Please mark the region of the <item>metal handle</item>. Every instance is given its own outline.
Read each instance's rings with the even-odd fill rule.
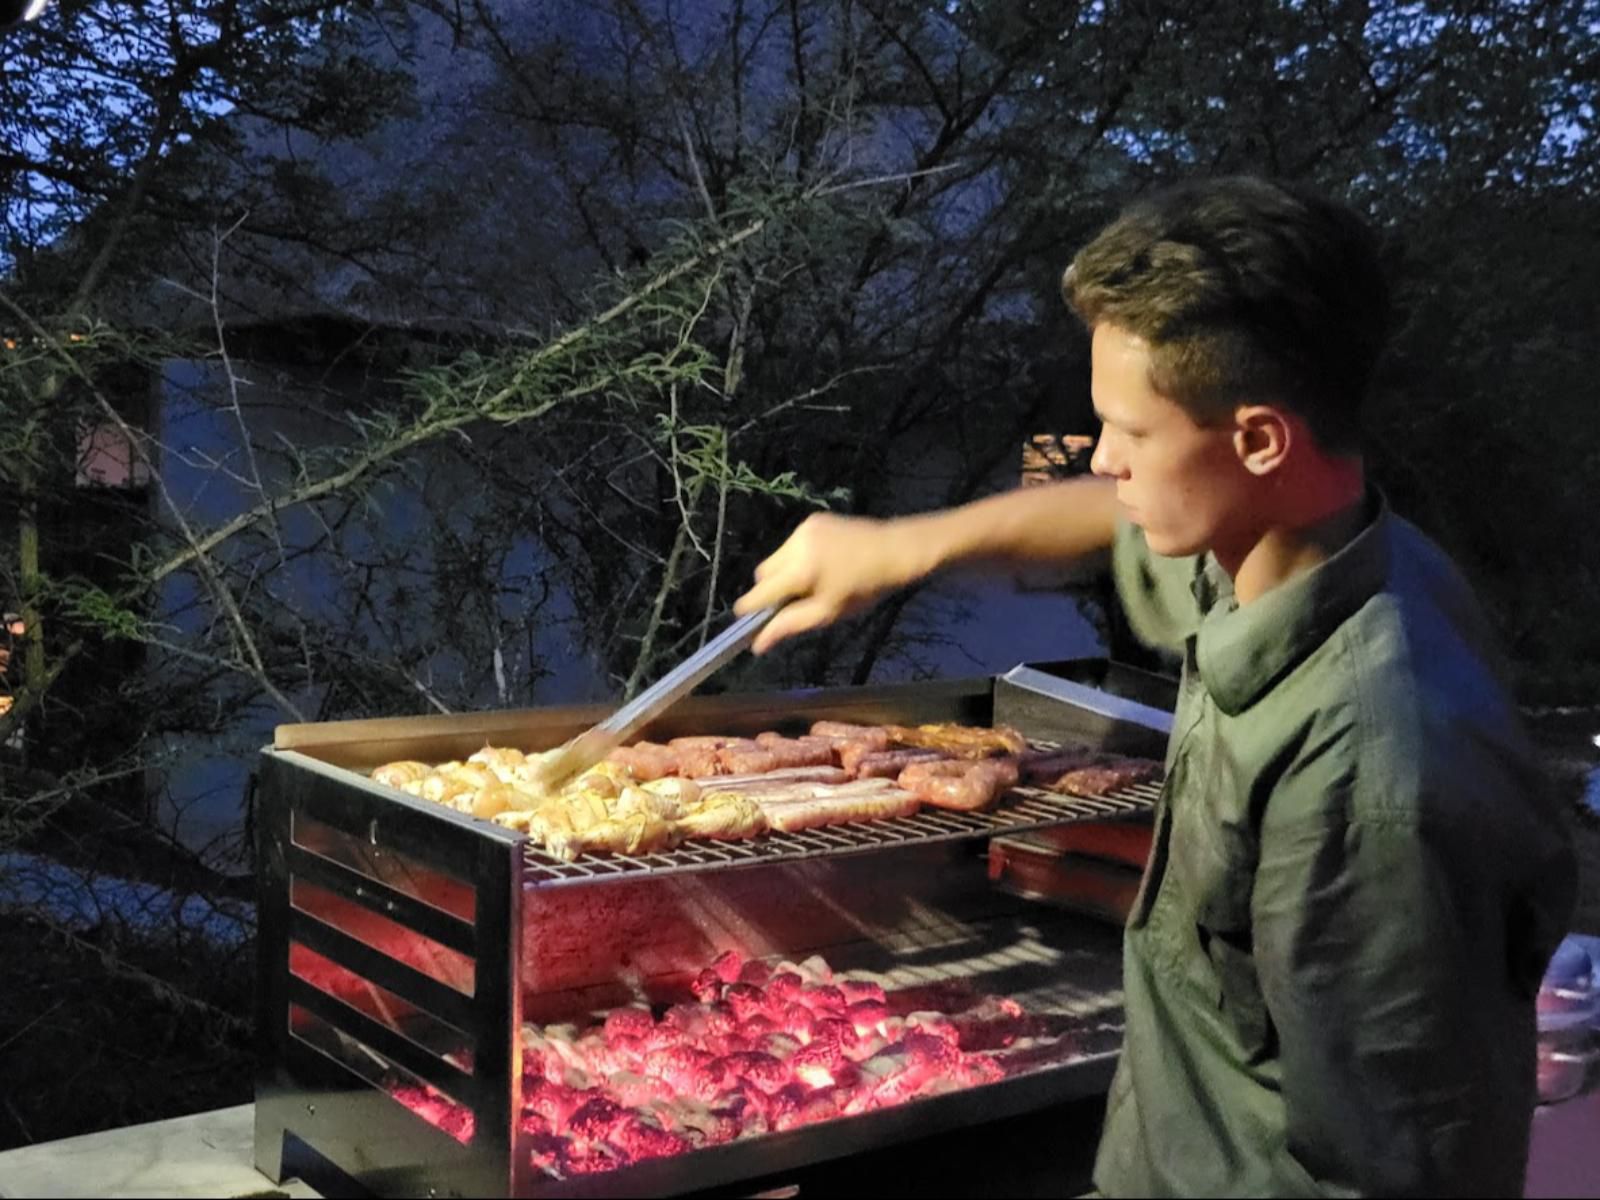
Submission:
[[[732,658],[747,648],[759,632],[778,610],[768,606],[740,618],[674,669],[621,708],[598,726],[620,740],[625,740],[651,719],[680,699]]]
[[[594,765],[642,727],[688,693],[710,675],[749,645],[778,609],[768,606],[739,619],[674,669],[606,719],[569,741],[560,751],[545,762],[540,773],[544,786],[553,787]]]

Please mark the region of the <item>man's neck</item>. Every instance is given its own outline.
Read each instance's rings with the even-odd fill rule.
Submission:
[[[1325,470],[1290,495],[1279,500],[1273,515],[1256,530],[1249,542],[1231,556],[1218,549],[1217,560],[1233,579],[1237,603],[1246,604],[1279,585],[1327,560],[1360,532],[1367,520],[1365,476],[1358,460],[1328,461]]]

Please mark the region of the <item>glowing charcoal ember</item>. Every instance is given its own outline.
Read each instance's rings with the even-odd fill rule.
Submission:
[[[787,1061],[795,1078],[800,1078],[803,1070],[810,1073],[821,1072],[829,1077],[824,1082],[833,1083],[832,1072],[847,1060],[844,1051],[836,1042],[818,1041],[808,1045],[795,1052]]]
[[[524,1028],[522,1132],[532,1165],[543,1174],[570,1178],[845,1116],[994,1081],[1012,1071],[1015,1055],[1039,1050],[1033,1065],[1049,1061],[1071,1040],[1048,1034],[1045,1018],[1025,1018],[1014,1001],[982,996],[966,985],[919,985],[887,995],[874,980],[836,976],[821,958],[772,966],[728,952],[694,978],[695,1003],[674,1004],[658,1020],[641,1004],[622,1007],[581,1031],[573,1025]],[[440,1125],[465,1118],[469,1138],[471,1112],[418,1089],[406,1101]],[[1001,1057],[975,1051],[1014,1042],[1020,1043]],[[1043,1037],[1016,1036],[1037,1026]]]
[[[764,989],[767,995],[774,1004],[785,1005],[798,999],[800,992],[806,983],[796,972],[780,970],[771,979]]]
[[[857,1003],[870,1001],[882,1004],[887,1000],[884,988],[878,983],[841,977],[835,981],[848,1002],[853,1005]]]
[[[1006,1076],[1005,1069],[992,1057],[985,1055],[965,1055],[963,1063],[964,1082],[970,1087],[999,1081]]]
[[[538,1113],[524,1110],[520,1120],[520,1129],[524,1134],[538,1136],[548,1135],[553,1132],[549,1121]]]
[[[613,1129],[609,1141],[635,1161],[651,1158],[665,1157],[683,1153],[692,1148],[692,1143],[678,1134],[665,1130],[633,1113],[628,1113]]]
[[[873,1033],[860,1036],[857,1044],[851,1051],[853,1060],[859,1062],[866,1062],[881,1052],[889,1046],[899,1041],[899,1035],[888,1037]]]
[[[629,1160],[621,1151],[604,1143],[573,1143],[559,1159],[558,1172],[564,1176],[580,1176],[604,1173],[628,1165]]]
[[[952,1047],[958,1047],[960,1043],[960,1032],[949,1017],[939,1013],[917,1012],[909,1015],[906,1019],[906,1027],[908,1031],[914,1030],[920,1033],[933,1035],[945,1041]]]
[[[748,1040],[755,1041],[759,1040],[767,1035],[781,1031],[778,1023],[763,1011],[741,1022],[738,1028],[739,1034]]]
[[[607,1015],[603,1027],[605,1038],[609,1041],[622,1036],[637,1038],[648,1035],[653,1029],[655,1022],[650,1010],[643,1006],[637,1005],[616,1009]]]
[[[692,1093],[703,1067],[712,1060],[713,1056],[692,1046],[681,1044],[653,1051],[646,1055],[643,1065],[644,1073],[662,1080],[678,1092]]]
[[[710,1036],[721,1037],[730,1035],[738,1031],[740,1027],[739,1021],[730,1004],[714,1004],[708,1006],[706,1012],[706,1029]]]
[[[954,1042],[939,1034],[920,1031],[908,1032],[903,1042],[907,1056],[916,1065],[942,1071],[952,1070],[960,1064],[963,1056]]]
[[[549,1134],[534,1134],[524,1143],[527,1148],[531,1165],[534,1171],[554,1176],[560,1176],[561,1165],[570,1151],[570,1143],[568,1139]]]
[[[737,981],[761,988],[770,982],[774,973],[772,966],[761,960],[757,959],[748,961],[741,967]]]
[[[401,1085],[389,1089],[392,1096],[421,1117],[464,1145],[472,1140],[475,1122],[474,1116],[470,1109],[445,1097],[435,1089],[425,1086]]]
[[[847,1010],[846,1016],[858,1034],[882,1033],[890,1014],[886,1004],[879,1000],[863,999],[851,1004]]]
[[[766,1109],[767,1120],[774,1130],[782,1130],[795,1127],[799,1122],[800,1113],[811,1091],[802,1083],[790,1083],[769,1096]]]
[[[639,1064],[646,1051],[639,1039],[623,1037],[610,1042],[599,1036],[581,1041],[577,1046],[584,1064],[581,1072],[592,1079],[603,1079],[618,1072],[632,1070]],[[563,1082],[571,1081],[571,1070],[563,1078]]]
[[[783,1130],[797,1128],[835,1118],[841,1114],[845,1097],[838,1088],[824,1087],[797,1098],[792,1109],[785,1105],[785,1111],[776,1115],[776,1129]]]
[[[834,1080],[835,1089],[839,1092],[841,1104],[845,1095],[859,1088],[863,1077],[860,1067],[854,1062],[847,1059],[831,1069],[830,1073]]]
[[[813,1022],[812,1031],[812,1043],[824,1043],[848,1049],[857,1045],[860,1039],[853,1025],[847,1020],[830,1017],[820,1017]]]
[[[904,1041],[886,1049],[863,1065],[864,1085],[870,1093],[875,1105],[892,1105],[911,1099],[929,1085],[945,1077],[959,1061],[960,1053],[941,1039],[927,1034],[911,1033]]]
[[[764,1053],[781,1060],[786,1061],[801,1045],[798,1039],[784,1032],[775,1030],[758,1038],[750,1040],[749,1049],[754,1052]]]
[[[768,1095],[752,1084],[743,1083],[722,1093],[715,1102],[714,1111],[724,1116],[736,1126],[735,1140],[761,1135],[769,1131],[770,1127],[767,1115]]]
[[[751,1018],[768,1010],[768,995],[762,989],[749,984],[735,983],[726,988],[725,999],[738,1021],[745,1022]]]
[[[627,1109],[607,1097],[597,1097],[588,1100],[572,1114],[567,1123],[567,1133],[574,1138],[593,1141],[609,1140],[611,1132],[630,1115]]]
[[[813,1090],[832,1086],[835,1082],[834,1076],[827,1066],[820,1063],[802,1063],[794,1064],[793,1073],[796,1081]]]
[[[805,982],[815,985],[831,984],[833,980],[833,973],[831,968],[820,955],[812,955],[799,964],[795,969]]]
[[[769,1054],[757,1052],[727,1056],[722,1060],[728,1073],[739,1080],[753,1085],[766,1093],[774,1092],[790,1082],[789,1068],[779,1059]]]
[[[814,1016],[811,1010],[797,1002],[786,1005],[777,1017],[780,1028],[799,1039],[803,1043],[807,1043],[811,1040],[814,1022]]]
[[[523,1098],[524,1110],[536,1114],[545,1120],[554,1132],[561,1134],[566,1132],[568,1120],[592,1095],[589,1091],[576,1089],[557,1083],[542,1081],[533,1087],[524,1089]]]
[[[831,1015],[840,1015],[847,1009],[847,1002],[841,989],[830,985],[803,988],[798,998],[801,1003],[815,1012]]]
[[[656,1101],[672,1099],[676,1094],[664,1080],[650,1076],[624,1071],[612,1075],[607,1081],[607,1091],[623,1106],[632,1109],[639,1109]]]
[[[768,1043],[769,1038],[751,1039],[735,1033],[726,1038],[715,1040],[715,1049],[719,1056],[753,1052],[775,1053]]]
[[[670,1007],[661,1020],[661,1031],[665,1036],[662,1045],[684,1040],[695,1040],[710,1032],[710,1009],[705,1004],[681,1004]]]
[[[697,1000],[708,1003],[717,1000],[720,996],[725,985],[722,979],[710,968],[704,968],[696,975],[690,989]]]
[[[690,1097],[677,1096],[655,1101],[641,1108],[641,1112],[662,1128],[679,1135],[691,1146],[716,1145],[735,1139],[741,1133],[738,1121],[724,1110],[714,1107],[712,1102],[703,1102]]]

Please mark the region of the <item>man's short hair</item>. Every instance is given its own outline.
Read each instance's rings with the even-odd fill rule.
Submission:
[[[1301,414],[1324,450],[1352,453],[1360,447],[1360,414],[1389,333],[1389,299],[1372,231],[1354,211],[1294,186],[1254,177],[1229,177],[1187,183],[1136,201],[1077,254],[1061,280],[1067,304],[1090,328],[1107,322],[1143,339],[1152,350],[1151,386],[1205,424],[1227,418],[1238,404],[1277,402]]]

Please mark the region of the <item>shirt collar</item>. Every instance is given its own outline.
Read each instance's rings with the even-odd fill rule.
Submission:
[[[1376,514],[1359,534],[1325,561],[1275,587],[1245,606],[1237,605],[1231,579],[1208,553],[1191,587],[1203,616],[1196,636],[1195,665],[1202,682],[1222,712],[1234,716],[1255,702],[1275,683],[1331,636],[1336,629],[1382,588],[1387,575],[1389,535],[1393,517],[1383,496],[1374,489],[1369,493],[1368,505]]]

